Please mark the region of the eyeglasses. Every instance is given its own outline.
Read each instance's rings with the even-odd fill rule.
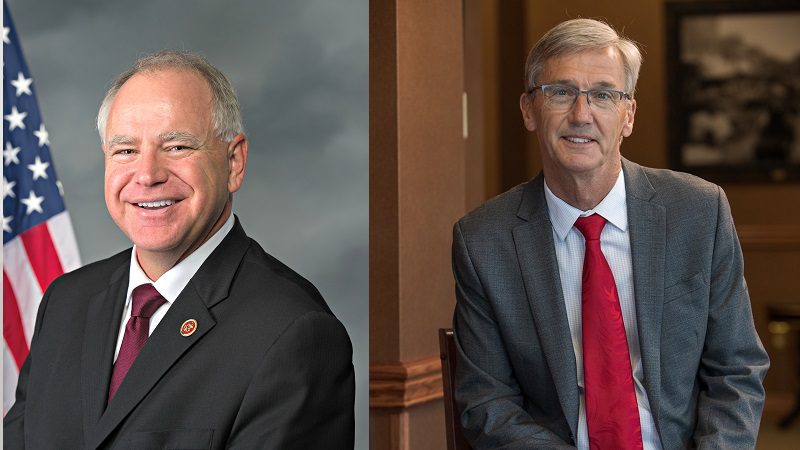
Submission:
[[[601,88],[582,90],[572,86],[556,84],[546,84],[532,87],[528,92],[530,94],[540,88],[548,105],[554,109],[564,111],[571,109],[575,103],[576,100],[581,93],[586,94],[588,104],[602,110],[613,110],[624,99],[631,99],[630,95],[624,92],[611,89]]]

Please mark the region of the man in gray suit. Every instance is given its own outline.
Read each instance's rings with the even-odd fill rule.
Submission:
[[[620,157],[621,141],[632,133],[637,103],[633,97],[642,57],[635,43],[619,35],[604,22],[576,18],[554,27],[531,49],[526,66],[527,91],[521,95],[520,104],[526,129],[538,132],[543,169],[539,176],[493,199],[461,219],[454,227],[453,258],[457,300],[454,322],[459,353],[455,394],[465,435],[476,449],[591,448],[754,448],[764,401],[763,378],[770,363],[754,328],[740,248],[725,195],[719,187],[690,175],[643,167]],[[591,237],[582,224],[599,221],[598,235]]]

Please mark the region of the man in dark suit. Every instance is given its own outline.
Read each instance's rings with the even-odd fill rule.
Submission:
[[[232,212],[232,196],[244,179],[248,150],[235,93],[225,76],[199,56],[181,52],[163,52],[140,59],[114,82],[101,105],[98,122],[105,158],[105,199],[112,218],[134,244],[134,248],[57,278],[45,293],[38,314],[30,353],[20,373],[16,402],[4,420],[4,444],[7,449],[187,448],[352,449],[354,440],[354,377],[350,339],[313,285],[269,255],[247,236]]]
[[[455,394],[465,435],[475,449],[534,449],[575,448],[610,449],[754,448],[764,401],[762,380],[770,363],[755,331],[743,270],[742,255],[725,195],[719,187],[690,175],[643,167],[620,157],[621,141],[632,133],[636,104],[633,95],[642,58],[636,45],[600,21],[578,19],[561,23],[545,35],[531,50],[526,67],[527,89],[519,101],[526,129],[538,133],[543,169],[541,175],[493,199],[461,219],[454,228],[453,259],[457,299],[454,323],[459,353]]]

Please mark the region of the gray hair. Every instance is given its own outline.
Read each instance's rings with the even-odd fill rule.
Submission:
[[[122,86],[131,78],[140,73],[174,69],[194,72],[206,81],[211,91],[213,103],[212,110],[213,129],[218,138],[228,143],[237,135],[243,132],[242,120],[240,106],[234,90],[230,82],[221,71],[212,65],[203,57],[189,52],[165,50],[138,58],[130,68],[115,78],[107,92],[100,106],[97,118],[97,126],[101,139],[105,144],[105,130],[111,105]]]
[[[610,25],[600,20],[579,18],[566,21],[561,23],[550,30],[533,46],[528,55],[525,67],[526,90],[531,90],[536,84],[536,80],[542,72],[545,62],[551,58],[578,53],[585,51],[609,48],[614,48],[621,54],[625,76],[625,91],[633,97],[642,62],[642,55],[637,43],[630,39],[617,33]]]

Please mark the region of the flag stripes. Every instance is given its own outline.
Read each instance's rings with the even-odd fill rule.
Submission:
[[[28,257],[28,261],[36,276],[41,290],[45,291],[47,286],[57,277],[64,273],[59,259],[48,229],[47,222],[44,222],[31,228],[20,234],[26,253]]]
[[[27,343],[31,341],[35,318],[43,292],[36,276],[29,263],[29,259],[21,239],[17,237],[5,244],[3,253],[4,265],[4,278],[8,279],[10,288],[17,300],[18,311],[22,321],[24,337]]]
[[[18,307],[16,298],[4,271],[3,278],[3,337],[9,350],[13,357],[18,369],[22,366],[23,362],[29,351],[29,345],[23,332],[23,326]]]

